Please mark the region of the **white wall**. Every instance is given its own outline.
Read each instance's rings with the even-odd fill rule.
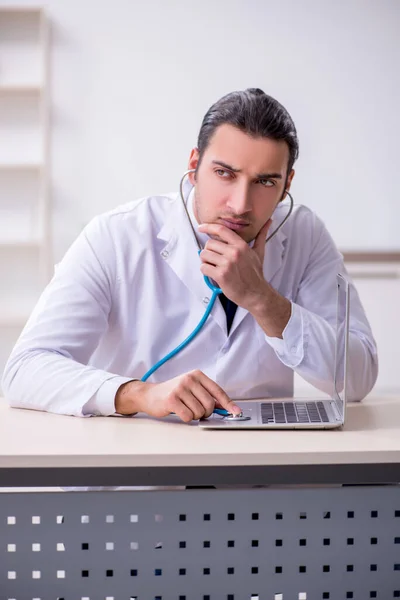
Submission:
[[[250,86],[260,87],[281,101],[290,110],[298,129],[302,151],[293,188],[297,202],[309,204],[323,217],[339,246],[344,249],[399,249],[400,205],[395,187],[400,119],[399,46],[400,4],[397,0],[201,0],[50,0],[45,3],[52,23],[52,164],[55,258],[59,259],[84,224],[95,214],[138,196],[175,190],[197,135],[201,120],[208,107],[224,93]],[[21,3],[7,0],[8,5]]]
[[[292,190],[296,201],[311,206],[324,219],[341,249],[400,250],[400,206],[396,187],[400,124],[399,113],[400,99],[400,2],[396,0],[48,0],[45,4],[52,27],[51,62],[51,96],[52,116],[51,161],[54,246],[54,262],[58,261],[84,225],[92,216],[138,196],[176,190],[205,112],[215,100],[233,90],[256,86],[279,99],[287,108],[297,124],[301,153]],[[382,322],[379,307],[372,311],[383,346],[390,356],[393,337],[386,323],[399,320],[395,310]],[[16,328],[0,331],[0,369],[18,333]],[[379,388],[393,387],[397,373],[385,375]],[[0,5],[21,5],[21,0],[0,0]],[[372,291],[376,281],[362,291],[366,299]],[[22,0],[25,5],[37,5],[37,0]]]

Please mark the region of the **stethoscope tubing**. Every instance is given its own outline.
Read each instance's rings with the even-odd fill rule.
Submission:
[[[222,289],[214,285],[208,276],[204,276],[205,282],[212,292],[212,296],[202,317],[199,323],[189,336],[180,344],[174,349],[156,363],[145,373],[141,379],[144,383],[149,377],[163,365],[183,350],[198,334],[206,322],[213,308],[218,295],[222,294]],[[185,172],[181,179],[179,188],[180,190],[180,196],[197,245],[199,249],[198,254],[203,250],[197,238],[196,233],[188,212],[186,200],[184,199],[183,185],[185,178],[196,170],[192,169]],[[293,198],[287,190],[286,193],[289,197],[291,202],[289,211],[284,220],[279,225],[275,231],[266,239],[266,243],[274,236],[288,219],[292,212],[294,204]],[[213,412],[222,416],[228,416],[231,414],[224,409],[215,408]]]

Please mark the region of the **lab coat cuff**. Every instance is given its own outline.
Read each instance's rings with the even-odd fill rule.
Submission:
[[[291,305],[291,316],[283,332],[283,339],[265,335],[266,342],[274,349],[276,354],[282,363],[293,369],[301,363],[304,357],[304,316],[301,307],[292,302]]]
[[[131,378],[118,376],[114,376],[106,380],[88,402],[83,407],[82,411],[85,416],[108,416],[116,414],[115,407],[115,396],[120,386],[135,379]]]

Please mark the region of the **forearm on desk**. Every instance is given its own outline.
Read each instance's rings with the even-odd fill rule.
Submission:
[[[89,416],[93,414],[111,414],[115,413],[114,399],[117,391],[121,385],[131,380],[93,367],[81,364],[72,359],[52,351],[26,350],[17,353],[10,358],[3,376],[2,387],[6,398],[12,407],[47,411],[59,414],[79,416]],[[95,403],[96,408],[95,413],[85,409],[90,402]]]

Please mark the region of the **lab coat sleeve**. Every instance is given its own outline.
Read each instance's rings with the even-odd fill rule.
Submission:
[[[328,394],[333,394],[333,375],[335,356],[336,324],[336,275],[341,272],[350,282],[350,324],[349,333],[348,400],[360,400],[366,396],[374,386],[378,373],[378,362],[376,345],[357,291],[344,266],[343,258],[322,222],[313,213],[307,216],[314,220],[313,229],[315,239],[307,266],[292,304],[291,316],[283,333],[283,339],[266,337],[267,341],[283,364],[291,368],[305,380],[320,390]]]
[[[111,307],[111,292],[114,267],[113,262],[112,239],[105,222],[97,217],[89,224],[72,245],[55,271],[54,277],[42,294],[10,356],[5,368],[2,381],[4,395],[12,407],[49,411],[55,413],[79,416],[95,414],[109,415],[115,413],[115,394],[120,386],[131,379],[91,367],[87,364],[108,324],[108,317]]]

